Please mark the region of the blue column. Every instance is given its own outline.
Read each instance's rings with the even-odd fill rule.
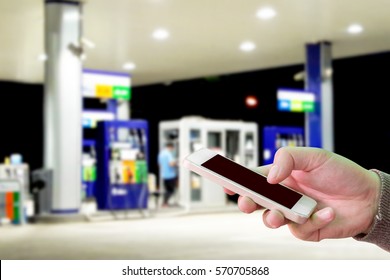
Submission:
[[[316,104],[314,112],[306,113],[305,120],[305,125],[306,145],[312,147],[318,147],[326,149],[330,151],[334,150],[333,105],[333,95],[332,72],[331,43],[327,42],[318,42],[320,43],[306,44],[306,90],[314,93],[316,98]]]

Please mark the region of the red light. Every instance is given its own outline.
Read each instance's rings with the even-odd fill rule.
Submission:
[[[247,96],[245,100],[245,103],[248,108],[254,108],[258,106],[258,100],[256,96],[250,95],[251,96]]]

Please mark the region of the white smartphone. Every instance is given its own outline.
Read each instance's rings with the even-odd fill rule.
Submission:
[[[206,148],[202,148],[184,158],[183,165],[187,168],[242,196],[248,197],[258,204],[268,209],[276,209],[283,213],[286,218],[294,222],[301,224],[307,220],[313,212],[317,204],[315,200],[290,188],[281,184],[272,184],[268,183],[266,177],[223,156],[212,150]]]

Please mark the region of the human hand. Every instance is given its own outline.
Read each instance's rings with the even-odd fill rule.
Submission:
[[[309,196],[317,201],[317,208],[305,224],[297,224],[286,219],[279,211],[266,209],[263,213],[263,223],[270,228],[278,228],[287,224],[292,234],[299,239],[310,241],[318,241],[328,238],[341,238],[352,237],[362,233],[368,233],[377,211],[380,185],[380,177],[374,172],[364,168],[344,157],[319,148],[299,147],[284,147],[279,149],[275,155],[273,164],[256,168],[256,171],[267,176],[268,182],[272,184],[281,183]],[[238,207],[242,212],[251,213],[262,208],[249,198],[239,196]],[[234,194],[230,191],[225,189],[225,193]]]

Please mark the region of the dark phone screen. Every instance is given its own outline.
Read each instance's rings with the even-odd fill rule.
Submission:
[[[202,164],[205,167],[249,189],[282,205],[290,209],[295,205],[302,195],[279,184],[269,184],[264,176],[262,176],[253,171],[230,160],[220,155],[217,155]]]

